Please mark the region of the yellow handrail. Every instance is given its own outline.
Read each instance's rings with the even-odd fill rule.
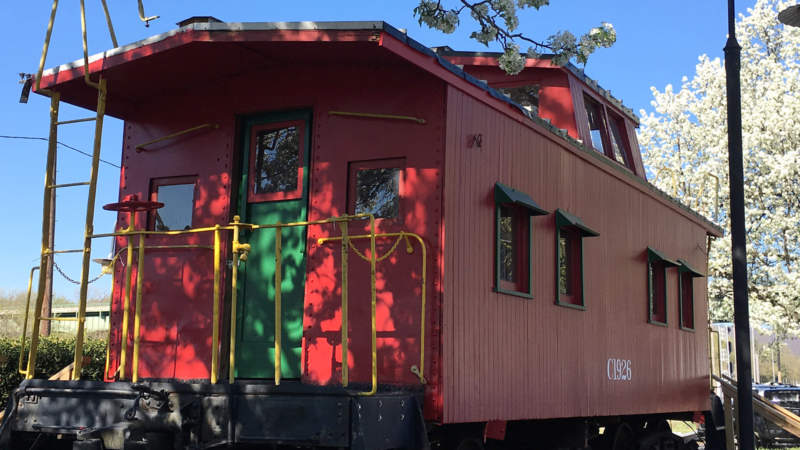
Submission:
[[[116,48],[119,46],[117,40],[114,30],[111,18],[109,12],[106,0],[101,0],[102,5],[104,10],[106,20],[113,46]]]
[[[144,8],[142,1],[143,0],[138,0],[138,7],[139,17],[141,21],[145,23],[146,27],[149,27],[149,22],[157,19],[161,16],[152,16],[148,17],[145,15]]]
[[[23,370],[23,366],[25,342],[27,331],[27,326],[28,322],[32,287],[34,272],[40,269],[37,265],[30,270],[26,299],[26,302],[24,318],[22,330],[22,336],[20,342],[19,358],[18,367],[18,372],[22,375],[27,375],[27,371]]]
[[[236,332],[237,304],[237,288],[238,270],[239,260],[247,260],[247,254],[250,249],[249,244],[241,244],[239,241],[239,228],[240,216],[236,215],[233,221],[234,226],[233,230],[232,247],[233,258],[232,259],[231,301],[230,324],[229,351],[229,369],[228,382],[232,384],[235,379]]]
[[[214,261],[213,266],[214,270],[213,279],[213,311],[212,315],[213,319],[212,330],[212,350],[211,373],[211,383],[216,384],[218,379],[219,365],[218,343],[219,339],[219,310],[220,288],[220,270],[221,242],[220,227],[216,226],[214,232]]]
[[[417,234],[406,232],[397,232],[393,233],[381,233],[375,234],[375,238],[398,237],[396,243],[383,255],[376,258],[376,261],[380,261],[388,257],[396,248],[400,240],[412,237],[418,241],[422,250],[421,300],[420,337],[420,359],[419,366],[412,366],[410,371],[419,377],[421,383],[425,384],[426,380],[424,376],[426,318],[426,298],[427,276],[426,264],[427,260],[427,250],[423,238]],[[343,240],[343,237],[327,237],[316,240],[319,245],[323,244],[327,242]],[[355,239],[367,239],[372,237],[368,234],[360,235],[347,236],[348,241]],[[356,254],[364,260],[369,261],[370,259],[351,245],[350,246]],[[413,253],[413,248],[407,240],[407,253]]]
[[[43,76],[44,67],[49,48],[50,41],[58,6],[58,0],[54,0],[52,5],[50,18],[49,20],[42,52],[39,65],[37,72],[35,90],[44,94],[50,93],[50,91],[45,92],[40,89],[42,74]]]
[[[121,331],[120,363],[118,368],[120,380],[124,380],[126,376],[126,370],[128,337],[131,288],[133,261],[133,239],[127,238],[127,250],[125,270],[125,277],[123,280],[123,313]],[[135,217],[131,217],[129,227],[123,231],[123,236],[127,232],[134,232],[135,228]]]
[[[400,241],[405,239],[408,253],[413,253],[413,248],[407,239],[412,237],[418,240],[422,249],[422,302],[420,336],[420,364],[411,368],[424,384],[424,353],[426,294],[427,279],[426,274],[427,251],[423,238],[413,233],[376,233],[374,216],[367,214],[358,214],[320,220],[270,224],[250,224],[241,222],[237,215],[230,224],[184,230],[164,231],[152,231],[136,229],[134,217],[127,227],[117,232],[101,234],[86,233],[87,240],[104,237],[123,237],[127,240],[126,245],[117,252],[108,264],[112,274],[123,252],[127,252],[124,276],[122,283],[123,305],[118,375],[119,379],[126,379],[127,354],[133,277],[134,238],[138,237],[136,291],[133,322],[132,382],[139,381],[140,330],[142,322],[142,303],[144,291],[144,260],[146,250],[153,249],[201,248],[214,250],[214,274],[212,347],[210,380],[216,384],[219,376],[219,326],[221,291],[220,285],[221,267],[222,231],[233,231],[232,248],[233,263],[231,284],[230,357],[228,381],[233,382],[235,378],[237,277],[239,261],[246,261],[250,246],[239,241],[240,229],[275,229],[276,272],[275,277],[275,383],[279,385],[281,378],[282,298],[282,228],[289,227],[330,224],[338,223],[341,229],[341,237],[319,238],[319,243],[341,239],[342,263],[342,365],[342,385],[349,385],[348,286],[348,252],[350,247],[370,264],[371,389],[360,395],[371,395],[377,392],[378,384],[377,350],[376,285],[376,265],[396,249]],[[176,236],[214,232],[214,245],[185,244],[175,245],[146,245],[146,237],[151,236]],[[354,220],[369,220],[369,234],[348,235],[348,223]],[[376,238],[397,237],[398,239],[386,254],[378,256],[376,246]],[[352,246],[351,239],[370,239],[370,256],[364,255]],[[29,369],[23,372],[21,361],[19,370],[29,377],[33,374],[31,367],[37,351],[33,347],[28,362]],[[108,376],[110,356],[107,350],[105,375]],[[73,379],[80,376],[79,368],[73,372]],[[80,341],[76,346],[76,358],[80,353]],[[87,284],[87,278],[83,276],[82,285]],[[80,311],[76,320],[81,323]],[[37,320],[48,320],[39,316]]]
[[[427,120],[420,118],[411,116],[401,115],[388,114],[372,113],[356,112],[338,111],[329,111],[329,115],[347,116],[354,117],[370,118],[387,119],[402,120],[411,121],[420,124],[425,124]]]
[[[229,382],[233,382],[235,375],[236,286],[238,271],[238,262],[245,259],[250,246],[239,242],[239,228],[247,228],[252,230],[276,228],[276,363],[276,384],[280,384],[280,367],[281,323],[280,318],[281,298],[281,252],[280,231],[283,227],[317,225],[332,223],[346,223],[353,220],[374,219],[371,215],[362,214],[331,218],[322,220],[295,222],[284,224],[253,224],[241,223],[238,215],[231,224],[185,230],[163,231],[136,230],[133,219],[127,228],[117,232],[91,235],[90,238],[119,237],[127,237],[127,247],[120,250],[112,261],[113,265],[122,252],[128,250],[127,262],[123,288],[124,294],[121,349],[120,354],[119,379],[124,379],[127,360],[127,341],[132,277],[133,237],[139,236],[139,267],[137,271],[137,295],[134,315],[133,382],[138,381],[139,325],[141,321],[141,301],[143,277],[143,259],[145,249],[160,248],[214,248],[214,278],[211,373],[210,378],[213,384],[218,381],[219,365],[219,313],[220,285],[221,231],[233,231],[232,251],[234,262],[232,273],[232,308],[231,317]],[[147,236],[173,236],[194,234],[214,232],[214,246],[200,245],[166,245],[146,246],[143,239]],[[374,290],[374,276],[372,282]],[[373,366],[377,368],[375,360]]]
[[[137,383],[139,378],[138,374],[139,364],[140,333],[141,323],[141,307],[143,294],[144,264],[145,249],[144,240],[144,235],[138,235],[138,254],[137,263],[136,286],[136,294],[134,318],[134,327],[132,373],[132,382]]]
[[[40,262],[39,267],[47,267],[48,259],[54,257],[47,252],[53,250],[49,248],[50,236],[50,226],[49,215],[53,191],[50,187],[53,183],[53,175],[56,158],[57,144],[57,128],[60,100],[60,93],[52,92],[50,98],[51,102],[50,115],[50,125],[43,202],[43,212]],[[38,283],[37,295],[34,312],[34,316],[28,362],[25,372],[26,380],[34,377],[38,343],[41,312],[45,290],[45,278],[40,273]],[[57,0],[54,1],[53,16],[57,5]],[[46,42],[44,54],[49,41],[49,31],[48,33],[48,42]]]
[[[274,277],[275,291],[274,296],[275,300],[274,304],[275,312],[274,361],[274,381],[275,385],[280,385],[281,369],[281,338],[282,328],[281,324],[282,320],[281,304],[282,264],[282,228],[279,226],[275,228],[275,272]]]
[[[348,356],[349,348],[349,324],[348,320],[349,308],[348,304],[349,302],[349,283],[348,250],[350,241],[348,236],[349,232],[348,223],[339,223],[341,232],[341,270],[342,274],[341,287],[341,338],[342,360],[342,386],[347,387],[349,383],[349,360]]]
[[[196,131],[206,128],[212,128],[217,129],[220,125],[208,123],[189,128],[160,137],[138,145],[135,148],[136,152],[147,151],[144,147],[167,140],[168,140]]]

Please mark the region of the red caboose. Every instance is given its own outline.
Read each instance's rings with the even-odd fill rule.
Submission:
[[[497,66],[497,55],[427,48],[384,22],[288,23],[225,23],[205,18],[185,21],[179,29],[89,58],[89,78],[108,89],[105,113],[125,120],[119,202],[107,208],[118,211],[112,313],[106,382],[25,380],[12,401],[16,406],[0,438],[20,442],[39,436],[74,437],[76,446],[210,447],[239,444],[275,444],[359,448],[424,448],[433,440],[445,447],[478,448],[489,438],[508,445],[599,446],[627,433],[643,440],[663,431],[664,420],[710,409],[705,269],[707,236],[720,236],[721,229],[647,184],[635,134],[636,116],[574,67],[556,67],[546,59],[529,61],[520,75],[507,76]],[[63,101],[96,110],[98,91],[84,80],[83,60],[43,72],[39,92],[57,92]]]

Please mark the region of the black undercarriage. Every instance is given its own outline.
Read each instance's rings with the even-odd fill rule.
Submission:
[[[128,449],[132,448],[167,449],[231,447],[271,448],[279,446],[368,449],[415,449],[428,447],[425,425],[421,412],[422,392],[382,388],[373,396],[362,395],[357,391],[334,387],[313,386],[285,380],[279,386],[262,382],[219,383],[145,382],[139,383],[117,382],[25,380],[10,398],[0,433],[0,448]]]

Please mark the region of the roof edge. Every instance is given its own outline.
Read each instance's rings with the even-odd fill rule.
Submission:
[[[629,118],[638,126],[640,121],[632,109],[624,105],[621,100],[613,96],[609,90],[605,89],[595,80],[587,76],[583,70],[568,62],[568,63],[562,66],[552,65],[552,69],[564,69],[593,89]],[[447,46],[433,47],[434,51],[441,56],[468,57],[477,57],[498,58],[503,54],[499,52],[481,52],[459,51],[454,50]],[[541,58],[529,58],[524,54],[520,54],[527,59],[548,60],[552,59],[555,55],[547,54],[541,55]],[[534,67],[526,65],[525,68]]]

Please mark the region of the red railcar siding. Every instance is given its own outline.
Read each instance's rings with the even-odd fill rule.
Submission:
[[[429,380],[429,404],[437,404],[436,374],[438,341],[430,331],[437,320],[441,273],[441,184],[444,160],[444,83],[400,60],[389,61],[388,51],[377,50],[386,57],[381,65],[353,62],[257,69],[140,102],[137,113],[127,112],[120,199],[132,195],[148,197],[151,178],[195,174],[198,181],[194,227],[229,222],[236,209],[237,117],[282,110],[305,109],[313,111],[309,221],[347,214],[348,192],[348,162],[392,158],[405,158],[400,209],[402,217],[397,220],[377,220],[377,232],[411,231],[423,236],[428,252],[426,376]],[[211,338],[211,257],[162,257],[151,252],[147,259],[144,296],[140,377],[200,379],[209,377]],[[378,378],[380,383],[419,385],[409,367],[419,365],[420,289],[421,267],[419,246],[412,240],[415,252],[408,255],[402,242],[392,257],[378,263]],[[315,384],[339,384],[341,375],[339,242],[317,245],[317,238],[340,234],[330,226],[313,226],[308,228],[306,290],[303,345],[304,381]],[[356,383],[370,382],[369,296],[369,265],[350,253],[350,381]],[[134,145],[203,123],[216,123],[220,127],[151,146],[153,151],[137,153]],[[329,110],[403,115],[424,118],[425,124],[408,121],[329,115]],[[119,331],[122,316],[121,273],[118,269],[112,313],[112,327]],[[117,369],[120,335],[112,334],[111,375]],[[351,235],[368,231],[363,222],[350,227]],[[378,255],[384,254],[394,240],[378,244]],[[368,241],[353,243],[364,253]],[[209,244],[211,239],[200,238],[193,242]],[[227,293],[229,280],[223,280],[222,287]],[[121,217],[117,228],[127,225]],[[147,222],[142,214],[138,226]]]
[[[550,65],[549,61],[545,60],[537,61],[540,66],[527,68],[517,75],[509,75],[497,66],[497,58],[457,57],[450,56],[446,58],[455,64],[463,65],[465,71],[476,78],[486,81],[493,88],[513,87],[537,84],[541,86],[539,99],[538,114],[542,118],[550,120],[555,127],[566,130],[569,135],[575,139],[580,139],[577,127],[569,80],[570,76],[565,69]],[[474,65],[480,63],[487,65]]]
[[[707,408],[707,340],[702,325],[697,333],[677,329],[677,273],[669,271],[669,327],[647,324],[646,269],[646,246],[651,246],[705,270],[705,228],[656,198],[602,169],[603,163],[577,156],[575,149],[544,134],[537,126],[520,124],[451,86],[447,95],[447,130],[445,176],[445,264],[443,310],[443,377],[445,422],[452,422],[608,415],[699,410]],[[559,207],[578,216],[601,236],[584,240],[586,312],[554,305],[555,281],[554,215],[533,217],[533,301],[492,292],[493,249],[493,185],[498,181],[528,194],[542,207],[551,211]],[[632,381],[608,381],[606,370],[609,357],[632,361]],[[706,324],[705,284],[699,280],[695,286],[695,323]],[[466,135],[483,133],[483,147],[467,148]]]

